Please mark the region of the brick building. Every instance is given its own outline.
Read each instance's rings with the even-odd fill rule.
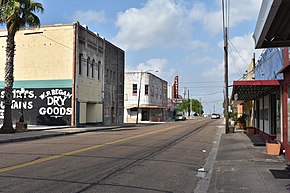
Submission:
[[[24,29],[17,32],[15,39],[16,43],[14,80],[14,98],[12,106],[13,122],[17,121],[19,118],[20,109],[23,108],[25,121],[29,124],[54,125],[63,125],[78,126],[90,124],[104,124],[104,99],[111,95],[109,92],[104,92],[105,88],[104,79],[113,77],[105,72],[105,55],[114,58],[106,60],[110,67],[108,68],[114,69],[115,60],[114,54],[118,54],[117,58],[124,58],[124,52],[92,31],[76,22],[72,24],[44,26],[36,29]],[[1,86],[3,89],[3,84],[5,60],[5,54],[7,31],[0,31],[0,74]],[[1,95],[0,110],[0,120],[2,120],[4,108],[3,101],[3,95]],[[121,73],[123,67],[115,71],[115,73]],[[106,54],[106,45],[108,45],[109,54]],[[120,80],[119,84],[124,83]],[[116,49],[118,53],[114,52]]]
[[[107,125],[123,123],[124,111],[124,65],[125,55],[123,50],[117,47],[111,43],[105,40],[105,67],[104,72],[105,76],[104,85],[104,124]]]

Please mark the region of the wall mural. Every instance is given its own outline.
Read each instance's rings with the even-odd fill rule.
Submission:
[[[283,58],[284,58],[283,49],[279,48],[267,48],[261,55],[257,62],[256,63],[256,67],[254,72],[256,81],[257,80],[279,80],[283,79],[283,75],[282,73],[278,74],[279,71],[284,67],[284,63]]]
[[[32,89],[27,88],[23,89],[14,89],[13,92],[12,111],[13,123],[19,120],[21,113],[21,108],[23,108],[24,119],[28,124],[37,125],[70,125],[72,110],[71,106],[72,92],[72,88],[64,88],[60,89],[56,88],[42,88],[38,89],[30,88]],[[4,120],[4,89],[0,89],[0,96],[1,100],[0,103],[0,120]]]

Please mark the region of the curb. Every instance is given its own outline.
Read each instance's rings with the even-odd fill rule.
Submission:
[[[33,136],[29,136],[21,137],[21,136],[17,138],[0,140],[0,144],[10,143],[14,142],[29,141],[47,138],[56,137],[66,136],[71,135],[83,133],[93,132],[100,131],[104,131],[116,129],[134,127],[139,127],[155,125],[154,123],[151,123],[147,124],[141,124],[135,125],[137,124],[130,125],[132,124],[128,125],[110,126],[103,128],[101,127],[93,129],[85,129],[80,131],[68,131],[70,132],[65,131],[57,133],[45,134],[41,134]],[[40,129],[42,130],[33,129],[25,131],[20,132],[18,133],[23,133],[38,132],[55,130],[60,129],[60,128],[49,128],[47,129]],[[62,129],[67,129],[65,128],[61,128]]]

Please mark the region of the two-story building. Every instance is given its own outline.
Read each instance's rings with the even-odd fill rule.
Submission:
[[[106,40],[105,41],[105,55],[104,78],[104,124],[109,125],[123,123],[124,111],[124,76],[125,60],[125,56],[124,51]]]
[[[167,85],[166,81],[149,72],[125,72],[125,102],[124,107],[125,105],[124,116],[124,122],[128,123],[132,122],[136,122],[138,116],[138,122],[147,121],[161,121],[167,119]]]
[[[105,120],[104,115],[104,98],[111,96],[111,92],[103,92],[106,89],[104,80],[112,77],[111,71],[117,72],[119,77],[122,77],[124,73],[124,51],[107,41],[102,37],[76,22],[72,24],[44,26],[33,29],[24,29],[17,32],[15,37],[16,45],[14,67],[14,83],[12,111],[13,122],[18,121],[21,108],[24,108],[24,119],[28,124],[49,125],[61,125],[80,126],[90,124],[104,124]],[[1,87],[3,88],[4,71],[5,63],[5,54],[7,31],[0,31],[0,81]],[[4,105],[2,90],[1,92],[0,115],[0,120],[3,120]],[[121,89],[123,82],[121,78],[118,84]],[[106,59],[105,56],[113,58],[114,59]],[[122,95],[122,89],[117,91]],[[113,112],[109,116],[116,116]],[[106,53],[106,45],[108,48],[108,53]],[[105,67],[107,62],[110,67]],[[117,60],[113,57],[117,54]],[[107,73],[108,68],[112,69]],[[112,62],[116,66],[111,66]],[[107,121],[108,125],[112,121]],[[112,106],[106,102],[106,105]]]

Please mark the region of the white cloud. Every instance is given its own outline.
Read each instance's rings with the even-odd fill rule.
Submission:
[[[107,22],[106,21],[105,12],[103,11],[98,12],[98,11],[93,10],[83,11],[79,10],[74,12],[73,17],[74,20],[78,20],[80,23],[87,24],[91,23],[95,24],[99,24]]]
[[[209,48],[209,44],[206,42],[205,42],[198,40],[192,40],[191,42],[190,40],[189,47],[189,48],[194,50],[195,49],[207,49]]]
[[[195,1],[191,7],[186,6],[184,3],[171,0],[148,0],[144,7],[140,8],[132,8],[120,13],[117,17],[116,25],[119,31],[114,39],[115,42],[127,51],[131,50],[136,51],[156,46],[180,45],[191,41],[191,36],[197,32],[202,32],[202,29],[198,29],[198,23],[202,25],[203,30],[212,35],[216,35],[222,31],[222,15],[220,2],[214,1],[215,6],[210,7],[201,1],[197,2]],[[255,19],[257,17],[262,0],[237,0],[231,1],[230,8],[230,22],[231,26],[235,26],[242,22]],[[194,33],[194,28],[197,28]]]
[[[163,77],[167,75],[163,72],[169,72],[166,70],[168,65],[168,61],[165,59],[153,58],[151,59],[150,59],[144,63],[140,63],[137,67],[137,69],[141,70],[146,71],[152,70],[152,73],[157,75],[158,76]],[[159,72],[154,72],[154,71],[158,71]]]
[[[165,80],[171,80],[174,75],[175,75],[176,71],[175,69],[169,69],[168,60],[166,59],[156,58],[152,58],[143,63],[138,64],[137,69],[131,68],[133,67],[127,66],[126,72],[127,71],[140,71],[142,70],[143,72],[148,71]],[[157,71],[159,72],[156,72]]]
[[[202,23],[204,29],[209,33],[213,35],[214,35],[222,31],[222,11],[221,7],[215,10],[210,10],[206,4],[204,3],[196,3],[192,8],[190,11],[190,18],[195,21],[198,21]],[[261,4],[262,0],[236,0],[234,1],[230,1],[230,13],[229,17],[230,27],[236,26],[240,23],[245,21],[249,21],[254,19],[257,18]]]
[[[236,1],[231,1],[230,20],[230,26],[234,26],[240,23],[240,22],[252,20],[257,18],[258,16],[262,1],[263,0],[234,0]]]
[[[229,63],[228,62],[229,70],[229,78],[232,79],[240,79],[247,69],[250,63],[253,56],[254,50],[254,42],[252,38],[252,34],[247,34],[243,36],[237,36],[229,40],[229,55],[228,59]],[[222,78],[224,75],[224,61],[223,61],[219,63],[218,63],[210,69],[206,69],[204,73],[203,72],[203,76],[209,79],[211,79],[217,77]],[[223,42],[219,42],[219,46],[222,50],[223,46]]]
[[[139,9],[133,8],[129,9],[124,12],[119,14],[117,19],[116,26],[120,29],[116,37],[115,37],[117,44],[121,45],[126,50],[139,50],[147,48],[156,45],[167,45],[178,42],[181,39],[186,38],[190,35],[189,31],[190,28],[186,19],[185,13],[182,7],[172,1],[164,0],[148,0],[144,7]]]

